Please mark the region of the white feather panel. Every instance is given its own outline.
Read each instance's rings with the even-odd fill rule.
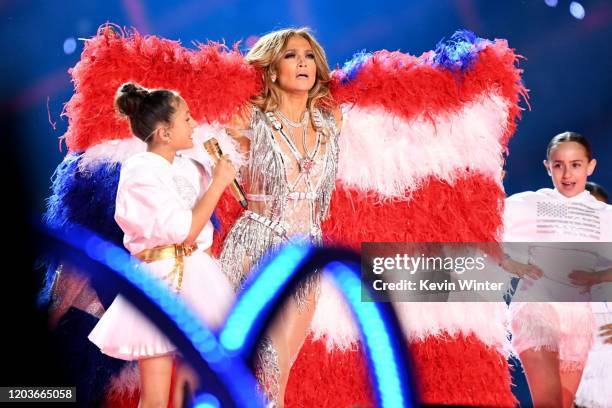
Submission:
[[[212,167],[212,162],[203,146],[203,142],[210,137],[215,137],[217,140],[223,153],[228,155],[231,161],[235,164],[237,168],[245,164],[245,158],[238,149],[238,144],[231,137],[226,134],[224,127],[217,123],[212,124],[203,124],[194,129],[193,136],[194,147],[187,150],[181,151],[181,153],[194,159],[202,164],[208,169]],[[127,139],[116,139],[107,141],[91,147],[85,151],[79,164],[81,170],[94,167],[103,163],[122,163],[133,155],[141,152],[146,151],[146,144],[136,137],[132,137]]]
[[[415,120],[407,121],[392,115],[378,108],[366,109],[356,107],[345,109],[342,131],[339,142],[339,166],[338,177],[349,188],[379,192],[383,198],[403,197],[406,192],[414,192],[427,177],[434,176],[452,184],[457,176],[469,171],[475,171],[481,174],[489,175],[500,183],[504,148],[500,141],[504,133],[503,124],[507,123],[508,105],[499,94],[484,94],[476,101],[469,103],[456,112],[424,115]]]
[[[103,163],[122,163],[135,154],[146,151],[146,143],[135,137],[127,139],[117,139],[106,141],[91,147],[84,152],[79,163],[79,169],[82,171],[89,168],[95,167]]]

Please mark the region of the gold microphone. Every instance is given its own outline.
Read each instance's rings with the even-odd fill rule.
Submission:
[[[212,137],[203,142],[205,149],[213,160],[216,165],[223,155],[223,153],[216,139],[217,138]],[[238,182],[234,179],[230,185],[231,192],[243,208],[247,209],[248,203],[244,193]]]

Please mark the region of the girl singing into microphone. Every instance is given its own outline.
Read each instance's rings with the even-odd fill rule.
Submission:
[[[134,83],[127,83],[119,88],[115,102],[119,111],[129,119],[133,134],[147,144],[147,151],[136,154],[123,163],[116,200],[115,220],[124,233],[124,244],[131,254],[147,264],[142,273],[149,273],[163,280],[209,325],[218,326],[223,320],[233,298],[233,290],[209,251],[214,235],[210,217],[222,193],[235,177],[235,170],[226,158],[222,158],[215,167],[211,179],[203,167],[176,151],[193,147],[192,133],[196,124],[189,112],[188,106],[178,93],[163,89],[148,90]],[[123,360],[138,360],[141,377],[140,407],[165,407],[168,403],[175,346],[148,320],[121,296],[117,296],[88,337],[106,354]]]

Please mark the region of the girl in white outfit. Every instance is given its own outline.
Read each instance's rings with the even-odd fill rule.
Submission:
[[[553,182],[555,189],[542,189],[535,192],[520,193],[507,198],[504,216],[504,242],[551,242],[566,243],[589,242],[612,242],[612,208],[596,200],[585,188],[587,177],[593,173],[596,164],[588,140],[577,133],[565,132],[554,137],[549,144],[544,164]],[[522,281],[510,305],[513,345],[523,364],[535,407],[571,407],[592,342],[592,332],[595,324],[589,303],[590,296],[585,292],[585,303],[522,303],[526,298],[528,291],[521,291]],[[567,262],[559,263],[557,256],[566,253],[545,243],[540,246],[531,244],[528,254],[524,254],[524,259],[518,259],[514,253],[512,262],[522,262],[539,271],[527,275],[541,278],[533,283],[539,287],[545,280],[548,287],[556,286],[555,293],[564,290],[580,293],[579,289],[572,285],[569,275],[577,265],[597,267],[602,258],[576,248]],[[574,244],[578,247],[586,244]]]
[[[133,134],[147,143],[147,151],[136,154],[125,161],[122,166],[116,201],[115,219],[124,233],[124,245],[131,254],[145,263],[142,271],[163,280],[169,288],[184,300],[207,325],[214,327],[222,323],[233,299],[233,290],[210,252],[213,230],[210,217],[222,193],[235,177],[235,171],[227,159],[223,158],[215,168],[211,179],[203,167],[176,151],[193,148],[192,133],[196,124],[190,114],[186,103],[176,92],[165,90],[149,90],[128,82],[119,89],[116,104],[120,112],[129,118]],[[104,314],[88,338],[106,354],[123,360],[138,360],[141,377],[140,407],[166,407],[168,403],[175,347],[152,323],[123,297],[119,295]]]

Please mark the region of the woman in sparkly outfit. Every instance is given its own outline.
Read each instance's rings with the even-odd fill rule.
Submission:
[[[335,105],[329,91],[330,72],[323,49],[306,29],[287,29],[270,33],[259,39],[246,56],[247,61],[262,71],[264,85],[262,91],[240,115],[234,118],[226,131],[239,142],[242,153],[247,155],[247,165],[240,170],[241,178],[246,188],[249,207],[233,226],[225,241],[221,256],[221,264],[237,291],[245,280],[248,272],[260,259],[265,252],[293,239],[305,239],[315,244],[322,243],[320,221],[326,217],[336,177],[338,150],[337,139],[341,123],[340,110]],[[283,307],[260,344],[256,365],[256,375],[271,403],[282,407],[290,369],[306,336],[314,311],[318,281],[315,275],[302,285]]]

